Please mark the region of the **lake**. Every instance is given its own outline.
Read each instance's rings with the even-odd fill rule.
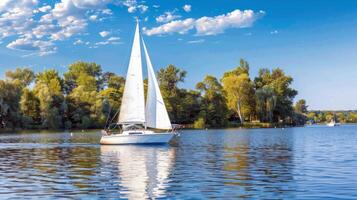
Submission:
[[[344,125],[339,127],[316,126],[280,129],[245,129],[189,130],[181,131],[181,135],[173,140],[171,144],[158,146],[150,145],[144,146],[99,146],[100,135],[98,131],[69,133],[42,133],[4,134],[0,135],[0,198],[16,198],[20,197],[35,198],[109,198],[138,199],[149,198],[198,199],[207,198],[290,199],[357,199],[357,125]]]

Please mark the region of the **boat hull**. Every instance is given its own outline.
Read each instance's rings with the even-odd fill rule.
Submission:
[[[121,134],[105,136],[102,136],[101,141],[100,139],[100,144],[107,145],[112,145],[133,144],[163,144],[167,143],[171,140],[174,135],[174,133],[152,133],[148,134],[128,135]]]

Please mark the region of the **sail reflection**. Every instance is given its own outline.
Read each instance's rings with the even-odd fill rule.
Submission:
[[[101,154],[101,158],[104,166],[108,165],[117,167],[117,174],[116,174],[119,186],[121,191],[117,191],[124,196],[120,196],[131,199],[158,198],[165,196],[171,169],[174,163],[175,153],[174,149],[167,146],[107,146],[100,146]],[[103,169],[104,174],[107,169]]]

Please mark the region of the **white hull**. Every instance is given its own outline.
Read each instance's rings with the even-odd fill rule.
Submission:
[[[140,134],[131,134],[129,133],[134,131],[124,131],[124,133],[120,134],[112,135],[108,135],[102,136],[101,141],[100,139],[100,144],[109,145],[131,144],[160,144],[167,143],[171,140],[174,135],[175,134],[170,132],[162,133],[157,133],[150,131],[144,131]]]
[[[332,127],[336,126],[336,124],[334,123],[328,123],[327,126]]]

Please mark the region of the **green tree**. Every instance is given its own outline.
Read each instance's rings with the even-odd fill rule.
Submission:
[[[110,95],[110,91],[104,91],[102,96],[100,93],[100,90],[109,85],[111,75],[106,74],[105,78],[102,77],[102,71],[101,66],[95,63],[77,62],[69,66],[69,71],[64,74],[65,80],[65,85],[66,91],[68,95],[66,100],[68,108],[68,116],[72,123],[71,122],[72,127],[83,128],[91,128],[104,126],[106,120],[106,116],[103,112],[103,95]]]
[[[22,87],[18,84],[13,83],[9,81],[0,80],[0,127],[5,128],[11,128],[13,129],[17,127],[20,128],[22,119],[21,116],[19,109],[19,99],[20,101]]]
[[[16,82],[18,84],[22,87],[26,87],[27,86],[34,81],[35,77],[35,75],[33,71],[31,69],[27,68],[16,68],[15,71],[8,71],[5,73],[7,78],[11,80],[12,82]]]
[[[260,121],[265,122],[273,122],[273,113],[276,106],[277,101],[277,97],[274,91],[271,87],[267,86],[257,89],[255,94],[256,100],[257,111],[255,112],[258,114]]]
[[[297,101],[294,107],[295,111],[302,114],[306,114],[308,112],[307,108],[309,107],[306,105],[306,100],[302,99],[298,100],[300,101]]]
[[[176,92],[178,88],[177,86],[179,82],[184,82],[184,79],[187,73],[186,71],[181,70],[173,65],[170,64],[165,68],[160,69],[158,73],[158,78],[161,87],[168,91]]]
[[[93,77],[96,82],[95,86],[96,85],[97,89],[101,89],[103,85],[102,72],[101,66],[95,63],[90,63],[79,61],[69,65],[68,69],[70,69],[64,74],[65,90],[68,95],[73,89],[77,87],[79,83],[78,82],[79,80],[84,81],[86,80],[80,80],[80,76],[88,76]]]
[[[61,107],[64,98],[62,91],[62,81],[58,74],[58,72],[54,70],[47,70],[42,72],[37,75],[36,82],[34,89],[34,92],[40,103],[40,113],[42,121],[42,128],[57,129],[63,127],[63,121]]]
[[[228,108],[229,108],[235,111],[239,117],[241,123],[243,124],[245,119],[245,116],[248,116],[251,112],[251,106],[252,108],[251,101],[252,97],[254,94],[253,85],[250,80],[248,74],[244,73],[237,75],[233,73],[230,74],[225,76],[224,76],[222,80],[223,88],[225,92],[227,101],[228,103]]]
[[[267,86],[273,89],[276,96],[276,105],[274,111],[274,121],[281,121],[279,120],[287,121],[291,120],[294,115],[293,102],[294,97],[297,95],[297,91],[291,88],[291,84],[293,80],[292,77],[286,75],[281,69],[278,68],[271,71],[267,69],[260,69],[258,77],[255,78],[254,83],[256,90]]]
[[[38,98],[36,96],[33,91],[29,90],[28,88],[24,88],[21,97],[19,104],[20,102],[20,109],[22,116],[24,119],[24,128],[31,128],[35,127],[40,124],[41,124],[40,107],[40,102]]]
[[[202,82],[197,83],[196,88],[202,93],[203,97],[201,104],[201,111],[205,117],[204,122],[211,127],[221,127],[225,125],[227,118],[227,114],[228,110],[225,98],[223,93],[223,89],[221,85],[215,77],[211,76],[206,76]]]
[[[250,71],[249,63],[243,59],[240,59],[240,65],[235,68],[234,70],[230,71],[224,73],[223,78],[232,74],[234,74],[238,76],[242,74],[247,74],[249,77],[249,69]]]
[[[115,75],[114,73],[106,73],[106,77],[104,82],[106,86],[105,85],[105,89],[104,89],[99,92],[102,99],[103,105],[103,112],[106,117],[108,117],[108,120],[114,121],[113,117],[117,117],[118,116],[114,116],[118,111],[120,109],[121,101],[124,90],[125,79],[123,77]]]

